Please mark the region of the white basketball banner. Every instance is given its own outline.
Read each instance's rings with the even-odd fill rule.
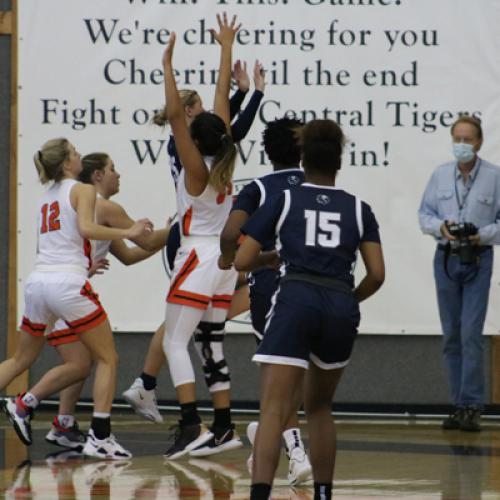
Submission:
[[[267,83],[262,103],[250,132],[241,143],[235,179],[249,179],[272,171],[261,146],[261,134],[266,122],[285,115],[308,120],[316,117],[337,119],[349,138],[337,184],[370,203],[379,221],[387,267],[386,283],[378,294],[362,305],[361,332],[427,334],[440,333],[432,269],[435,242],[418,229],[417,210],[424,187],[436,165],[451,160],[450,124],[462,113],[481,117],[486,138],[480,156],[500,165],[500,126],[499,1],[490,0],[262,0],[18,0],[19,38],[18,238],[19,318],[23,309],[23,286],[35,259],[37,200],[44,189],[38,181],[32,157],[45,141],[54,137],[66,136],[82,155],[99,151],[110,153],[121,176],[121,189],[116,198],[133,218],[150,217],[158,228],[176,211],[173,182],[170,176],[166,146],[169,132],[150,124],[151,117],[164,103],[161,57],[171,32],[178,34],[174,62],[178,87],[197,89],[207,109],[212,104],[220,51],[209,30],[216,27],[216,13],[236,14],[242,25],[234,43],[233,58],[248,62],[249,71],[257,58],[266,70]],[[160,254],[127,269],[114,259],[108,273],[92,280],[116,331],[153,331],[163,319],[169,281]],[[487,333],[500,332],[500,266],[495,266],[486,329]],[[228,331],[251,331],[247,321],[228,325]]]

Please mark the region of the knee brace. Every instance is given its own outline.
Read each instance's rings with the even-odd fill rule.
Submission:
[[[224,329],[225,322],[216,323],[201,321],[195,330],[194,340],[196,348],[202,362],[205,376],[205,381],[210,392],[215,392],[229,389],[230,385],[230,377],[228,367],[223,354],[222,344],[225,330]]]

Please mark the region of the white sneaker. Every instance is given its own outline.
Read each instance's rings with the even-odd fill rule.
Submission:
[[[88,433],[87,440],[82,452],[84,455],[104,459],[121,460],[131,458],[132,454],[121,446],[116,440],[113,434],[112,434],[107,438],[101,440],[96,438],[92,429],[90,429]]]
[[[27,413],[25,417],[20,417],[17,412],[17,407],[16,402],[21,396],[19,395],[15,398],[5,398],[2,404],[2,408],[20,440],[26,445],[28,446],[32,444],[32,437],[31,422],[34,413],[31,408],[26,408]]]
[[[252,422],[250,423],[249,423],[246,430],[246,434],[249,441],[253,449],[256,434],[258,427],[258,422]],[[253,461],[253,454],[252,452],[247,460],[247,468],[250,475],[252,475]]]
[[[145,390],[142,379],[137,377],[130,388],[123,392],[122,395],[126,401],[130,404],[136,413],[146,419],[158,423],[163,423],[163,418],[159,412],[157,405],[154,388],[153,390]]]
[[[296,485],[307,480],[312,478],[312,468],[307,455],[303,447],[299,446],[296,446],[287,454],[289,459],[288,480],[291,485]]]

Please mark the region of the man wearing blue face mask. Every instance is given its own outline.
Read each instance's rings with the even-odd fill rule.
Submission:
[[[474,432],[480,430],[480,416],[484,401],[483,345],[482,334],[487,308],[493,260],[493,244],[500,244],[500,168],[476,156],[483,142],[481,123],[478,119],[462,115],[451,127],[452,147],[455,160],[440,166],[433,173],[424,193],[419,210],[419,221],[422,232],[433,236],[438,242],[434,260],[434,272],[443,339],[443,355],[448,375],[453,411],[442,423],[443,429],[457,429]]]

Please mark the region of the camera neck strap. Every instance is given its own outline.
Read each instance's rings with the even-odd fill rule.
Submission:
[[[454,184],[455,190],[455,195],[457,203],[459,209],[459,213],[461,213],[466,203],[469,194],[474,184],[474,183],[478,176],[481,165],[481,160],[479,157],[476,168],[477,169],[475,175],[471,179],[467,186],[465,186],[465,192],[461,201],[458,190],[458,184],[459,180],[458,180],[456,175],[454,172],[455,178],[454,177],[455,182]]]

